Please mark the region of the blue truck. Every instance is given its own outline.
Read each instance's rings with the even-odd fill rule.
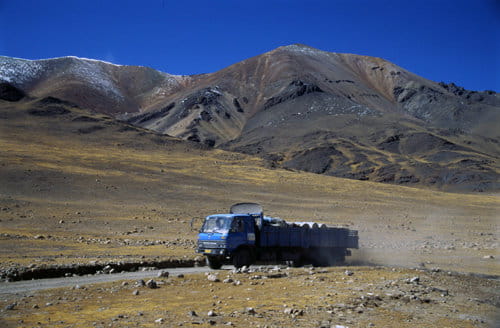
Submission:
[[[327,266],[344,263],[345,257],[351,255],[350,249],[358,249],[358,232],[347,228],[333,227],[310,222],[295,222],[291,223],[281,219],[264,216],[262,208],[259,204],[251,203],[239,203],[232,206],[229,214],[216,214],[207,216],[199,233],[196,252],[205,255],[209,268],[218,269],[224,264],[231,263],[237,268],[248,266],[257,262],[266,263],[285,263],[292,266],[300,266],[306,264],[311,264],[315,266]]]

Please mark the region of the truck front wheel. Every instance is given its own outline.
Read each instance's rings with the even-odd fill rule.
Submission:
[[[222,259],[218,257],[214,256],[207,256],[206,258],[206,262],[209,267],[216,270],[221,268],[222,266]]]

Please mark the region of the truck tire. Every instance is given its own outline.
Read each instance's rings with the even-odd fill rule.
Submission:
[[[244,266],[250,266],[252,263],[252,256],[251,251],[245,248],[243,248],[236,251],[233,256],[232,261],[235,268],[240,268]]]
[[[219,257],[213,256],[207,256],[206,258],[206,262],[209,267],[210,268],[216,270],[221,268],[222,266],[222,261]]]

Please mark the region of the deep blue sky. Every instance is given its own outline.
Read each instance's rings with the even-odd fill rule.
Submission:
[[[471,90],[494,90],[500,93],[500,1],[496,0],[323,0],[265,0],[201,1],[178,0],[107,1],[47,0],[0,0],[0,55],[32,59],[38,59],[70,55],[106,60],[119,64],[148,66],[172,74],[193,74],[213,72],[250,57],[266,52],[283,45],[302,43],[322,50],[382,57],[428,79],[455,83]]]

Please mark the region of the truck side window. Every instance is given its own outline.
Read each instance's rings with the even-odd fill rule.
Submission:
[[[235,218],[232,223],[231,231],[234,232],[243,232],[244,230],[243,222],[241,218]]]

